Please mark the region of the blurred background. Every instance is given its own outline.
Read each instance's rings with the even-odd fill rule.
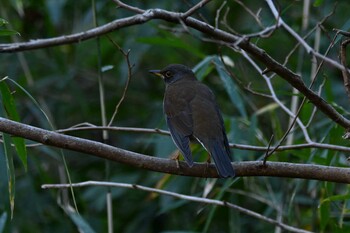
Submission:
[[[166,129],[162,106],[163,95],[165,86],[162,80],[149,74],[147,70],[160,69],[171,63],[181,63],[193,68],[198,78],[212,89],[222,110],[229,141],[236,144],[267,146],[273,133],[272,145],[276,145],[288,127],[289,117],[272,99],[255,93],[271,95],[264,79],[241,54],[218,44],[205,41],[206,36],[192,29],[186,31],[182,26],[159,20],[152,20],[144,24],[124,28],[100,37],[78,43],[15,53],[0,53],[0,78],[7,76],[18,83],[40,103],[39,109],[21,89],[9,82],[14,95],[21,122],[50,130],[51,126],[41,112],[40,108],[45,111],[56,129],[65,129],[81,123],[102,125],[99,80],[102,76],[107,122],[111,119],[116,106],[122,95],[128,79],[128,65],[125,57],[114,43],[118,44],[129,56],[132,66],[132,74],[126,95],[113,122],[112,126]],[[158,173],[108,161],[95,157],[70,151],[63,151],[72,182],[92,180],[121,182],[144,185],[195,196],[202,196],[205,188],[212,187],[206,197],[225,200],[296,227],[317,232],[350,232],[348,198],[350,194],[348,185],[300,179],[257,177],[247,177],[223,180],[186,177]],[[15,160],[16,184],[15,209],[11,221],[5,158],[0,151],[0,232],[77,232],[79,227],[86,223],[85,232],[107,232],[107,218],[106,195],[109,189],[101,187],[89,187],[74,189],[80,217],[77,221],[61,207],[67,197],[73,207],[70,191],[42,190],[41,184],[68,182],[60,150],[46,146],[28,147],[28,169],[27,173],[19,160]],[[113,221],[115,232],[280,232],[275,226],[230,209],[201,204],[137,190],[114,188],[111,191],[113,203]],[[22,42],[43,38],[49,38],[81,32],[123,17],[132,16],[132,12],[117,7],[113,1],[24,0],[1,0],[0,17],[9,22],[0,29],[13,29],[21,35],[1,36],[0,43]],[[308,15],[303,19],[304,1],[282,1],[275,1],[282,18],[289,25],[313,47],[319,38],[318,50],[323,54],[330,45],[334,35],[333,28],[348,30],[350,26],[348,1],[311,1]],[[261,31],[264,27],[273,26],[276,22],[265,1],[252,1],[244,1],[244,6],[238,1],[211,1],[193,16],[209,23],[227,31],[246,35]],[[277,29],[268,38],[252,38],[251,42],[265,50],[276,60],[301,75],[305,83],[309,85],[311,78],[311,58],[284,29]],[[166,135],[116,131],[110,131],[108,144],[128,150],[152,156],[168,158],[176,149],[170,137]],[[312,119],[307,128],[312,141],[345,146],[350,144],[341,138],[345,130],[318,111],[313,115],[313,105],[307,102],[299,116],[305,125]],[[348,118],[348,100],[343,87],[341,72],[324,64],[317,76],[313,91],[322,90],[321,96],[342,114]],[[276,152],[269,160],[348,167],[347,154],[338,151],[313,148]],[[177,12],[184,12],[199,1],[146,1],[127,1],[131,5],[144,9],[159,8]],[[295,93],[287,82],[275,75],[271,80],[277,96],[286,107],[291,108],[293,96],[300,102],[302,95]],[[233,149],[233,161],[252,161],[261,159],[265,152]],[[68,132],[68,134],[103,142],[102,132],[98,130]],[[205,162],[207,155],[201,145],[193,145],[192,150],[196,161]],[[298,126],[289,139],[290,144],[305,143],[305,137]],[[336,39],[328,57],[338,61],[340,39]],[[318,32],[310,31],[330,13],[330,17],[320,25]],[[220,56],[226,57],[226,66],[234,76],[223,70],[224,65]],[[261,21],[256,21],[251,13],[258,15]]]

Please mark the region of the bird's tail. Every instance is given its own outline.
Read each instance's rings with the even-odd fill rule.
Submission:
[[[215,141],[211,141],[211,142],[206,144],[209,152],[215,163],[219,176],[223,178],[228,177],[233,177],[235,176],[235,172],[232,166],[230,156],[230,149],[225,147],[224,143],[216,140]]]

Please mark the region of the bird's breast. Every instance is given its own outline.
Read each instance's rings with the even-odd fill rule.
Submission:
[[[178,82],[171,85],[168,85],[165,91],[163,104],[164,106],[164,111],[167,116],[174,116],[184,111],[191,111],[190,106],[191,102],[195,97],[195,91],[194,86],[189,83]]]

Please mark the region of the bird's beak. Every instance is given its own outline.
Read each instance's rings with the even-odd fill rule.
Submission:
[[[163,78],[163,75],[161,74],[161,70],[149,70],[149,73],[151,73],[162,78]]]

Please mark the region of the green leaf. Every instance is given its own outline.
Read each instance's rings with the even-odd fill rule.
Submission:
[[[343,25],[340,29],[344,31],[348,31],[350,28],[350,19],[348,19]],[[344,37],[342,36],[338,36],[334,43],[335,44],[336,44]]]
[[[2,97],[3,106],[4,106],[6,113],[10,119],[15,121],[19,121],[19,116],[16,110],[15,103],[14,99],[11,93],[9,88],[3,78],[3,80],[0,81],[0,90]]]
[[[19,122],[20,120],[19,115],[16,109],[15,102],[12,94],[11,93],[9,88],[3,79],[0,83],[0,91],[2,99],[2,103],[5,109],[5,111],[9,119]],[[14,137],[12,139],[16,149],[17,153],[23,164],[25,168],[26,171],[27,169],[27,154],[26,149],[25,142],[24,138]]]
[[[26,148],[25,141],[23,138],[17,137],[12,137],[13,142],[15,146],[15,148],[19,157],[20,158],[25,169],[27,172],[27,152]]]
[[[328,224],[330,219],[330,203],[328,202],[323,203],[325,204],[320,205],[319,209],[320,223],[320,228],[321,228],[323,232],[324,230]]]
[[[5,36],[16,35],[20,35],[20,33],[16,31],[9,29],[0,29],[0,36]],[[4,25],[8,24],[8,21],[4,20],[6,19],[0,18],[0,27],[4,26]]]
[[[73,210],[69,210],[67,207],[65,210],[66,213],[74,223],[79,230],[79,232],[88,233],[93,233],[95,232],[84,218],[79,214]]]
[[[8,180],[8,186],[10,203],[11,211],[11,219],[12,219],[14,207],[15,191],[15,174],[13,161],[13,157],[11,151],[11,139],[10,135],[6,134],[7,133],[2,133],[4,146],[4,152],[6,159],[7,172]]]
[[[224,84],[224,86],[227,92],[234,107],[236,107],[240,113],[244,118],[247,118],[247,114],[246,109],[245,109],[243,100],[240,95],[237,86],[232,79],[227,73],[224,69],[221,61],[216,55],[214,58],[214,62],[216,67],[217,73],[218,71],[219,76]]]
[[[315,0],[313,6],[315,7],[319,7],[321,5],[323,5],[321,4],[325,1],[323,0]]]
[[[272,112],[277,111],[275,110],[279,108],[279,105],[277,103],[273,102],[271,103],[266,104],[268,105],[263,106],[255,112],[255,115],[259,116],[265,114],[269,112]]]
[[[193,72],[195,73],[198,80],[203,81],[204,77],[205,77],[211,72],[213,68],[212,64],[213,56],[208,56],[204,59],[193,68]]]
[[[334,195],[329,197],[322,200],[321,205],[327,202],[338,201],[348,201],[350,198],[350,194],[343,194],[339,195]]]
[[[8,24],[8,21],[4,20],[6,19],[0,18],[0,27],[6,24]]]
[[[9,29],[0,29],[0,36],[4,36],[19,35],[20,37],[20,33],[16,31]]]
[[[216,195],[214,199],[219,200],[224,200],[223,195],[224,197],[225,192],[235,183],[240,179],[234,178],[236,179],[231,180],[229,179],[225,180],[222,187]],[[203,233],[209,232],[209,227],[212,223],[216,212],[218,210],[218,206],[216,205],[214,205],[210,207],[210,211],[207,218],[206,217],[205,223],[201,232],[205,232]]]
[[[259,132],[257,132],[259,128],[257,122],[258,124],[257,117],[255,114],[253,114],[250,119],[248,131],[247,132],[247,136],[246,141],[254,145],[256,142],[255,138],[256,140],[258,133]]]
[[[6,80],[10,81],[25,93],[31,100],[34,104],[40,111],[42,113],[49,124],[52,130],[56,129],[55,128],[53,124],[50,120],[48,116],[40,105],[30,93],[23,87],[14,80],[7,78]]]

